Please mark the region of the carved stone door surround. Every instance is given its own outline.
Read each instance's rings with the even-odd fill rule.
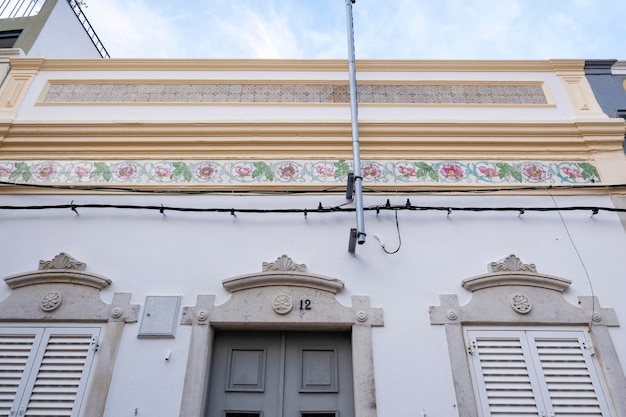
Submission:
[[[371,308],[368,296],[352,296],[352,306],[341,305],[335,298],[335,294],[343,289],[344,281],[308,273],[306,265],[294,263],[287,255],[282,255],[275,262],[263,263],[261,272],[223,280],[223,287],[233,295],[225,304],[214,306],[215,295],[199,295],[195,306],[184,307],[181,325],[192,325],[189,355],[184,384],[180,416],[189,417],[203,417],[205,412],[208,384],[211,366],[210,362],[214,329],[245,330],[297,330],[301,331],[336,330],[351,331],[355,417],[377,417],[372,346],[372,326],[383,326],[383,313],[381,308]]]

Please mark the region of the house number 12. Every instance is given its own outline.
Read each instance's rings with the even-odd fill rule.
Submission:
[[[309,299],[301,299],[300,301],[300,305],[299,309],[302,310],[311,310],[311,300]]]

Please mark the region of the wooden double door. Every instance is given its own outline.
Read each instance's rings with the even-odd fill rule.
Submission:
[[[206,417],[354,417],[354,412],[351,342],[349,332],[317,332],[219,331],[215,333]]]

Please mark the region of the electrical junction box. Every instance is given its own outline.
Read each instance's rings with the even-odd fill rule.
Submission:
[[[174,338],[180,303],[180,296],[147,296],[140,327],[138,335],[139,338]]]

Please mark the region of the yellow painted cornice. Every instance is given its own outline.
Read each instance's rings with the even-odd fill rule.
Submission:
[[[559,75],[584,75],[585,60],[581,59],[555,59],[550,61],[554,71]]]
[[[12,123],[13,122],[0,120],[0,153],[1,151],[2,142],[4,139],[12,125]]]
[[[253,158],[276,159],[350,159],[352,155],[351,126],[349,122],[253,123],[157,122],[65,123],[32,123],[20,122],[9,125],[0,146],[0,159],[28,160],[45,159],[227,159]],[[622,119],[606,119],[599,121],[553,122],[477,122],[459,121],[408,123],[388,123],[360,122],[361,153],[364,159],[506,159],[585,160],[593,158],[593,152],[613,153],[624,157],[621,146],[626,125]]]
[[[14,68],[38,69],[44,71],[122,71],[126,70],[141,71],[301,71],[347,71],[347,60],[265,60],[249,59],[245,60],[223,59],[53,59],[27,58],[13,58],[11,61]],[[433,60],[357,60],[356,65],[357,71],[368,72],[528,72],[550,72],[569,73],[582,71],[584,67],[584,60]]]
[[[113,122],[81,122],[77,121],[37,122],[16,121],[12,123],[3,122],[9,129],[8,134],[12,137],[39,136],[49,136],[84,137],[86,142],[90,136],[124,135],[130,137],[152,136],[154,135],[166,137],[178,136],[182,137],[195,136],[300,136],[304,135],[318,137],[351,135],[351,122],[327,122],[323,121],[303,122],[202,122],[198,121],[130,122],[123,121]],[[433,135],[437,137],[458,135],[471,137],[500,135],[509,136],[569,136],[582,134],[595,135],[623,135],[626,126],[626,122],[618,117],[599,120],[558,121],[463,121],[459,120],[407,122],[359,122],[359,129],[362,135],[417,136]]]
[[[41,69],[43,64],[47,61],[43,58],[29,58],[15,57],[10,59],[10,63],[12,70],[18,70],[22,71],[24,70],[33,71],[37,71]]]

